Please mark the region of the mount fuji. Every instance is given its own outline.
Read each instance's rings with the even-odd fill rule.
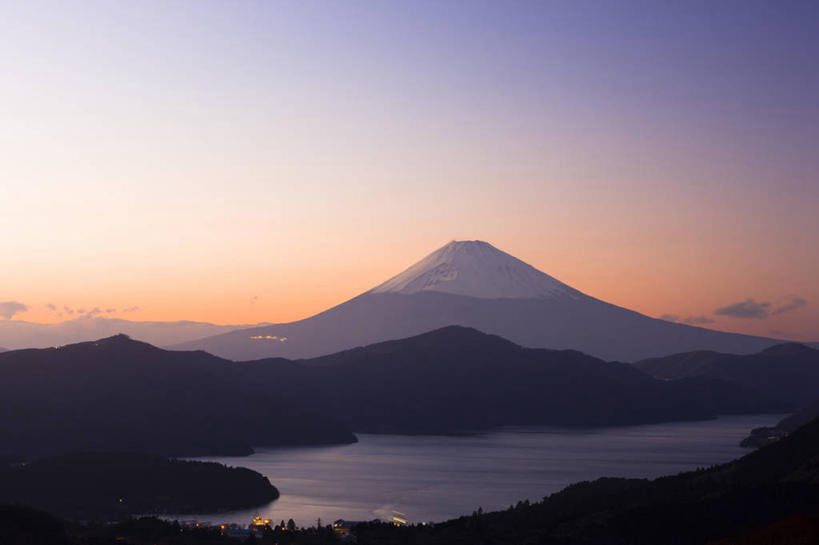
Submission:
[[[508,298],[521,299],[545,299],[566,297],[577,298],[583,297],[582,293],[483,241],[452,241],[396,276],[366,293],[371,294],[393,293],[411,295],[423,292],[435,292],[472,297],[492,299]]]
[[[710,350],[742,354],[756,352],[783,341],[718,331],[660,320],[596,299],[569,286],[485,242],[479,241],[452,241],[399,274],[363,294],[321,313],[299,321],[238,330],[176,345],[176,349],[202,349],[216,355],[236,360],[258,359],[267,357],[308,358],[387,340],[408,337],[451,325],[469,326],[484,332],[501,336],[518,344],[534,348],[575,349],[606,360],[630,361],[694,350]]]

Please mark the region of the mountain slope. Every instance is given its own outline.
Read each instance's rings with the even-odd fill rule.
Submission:
[[[751,353],[775,344],[775,340],[710,330],[656,319],[595,299],[568,286],[484,242],[451,242],[386,282],[342,304],[309,318],[295,322],[239,330],[176,345],[180,349],[202,349],[226,358],[238,360],[269,357],[308,358],[391,339],[407,337],[450,325],[467,326],[498,335],[525,346],[539,348],[574,349],[608,360],[630,361],[692,350],[713,350],[737,353]]]
[[[778,411],[782,407],[742,388],[707,378],[668,382],[653,379],[627,364],[609,363],[575,351],[561,351],[524,348],[499,337],[462,327],[452,326],[410,338],[376,344],[310,360],[265,360],[244,363],[252,377],[274,377],[288,386],[280,394],[289,402],[310,399],[310,405],[325,414],[332,414],[356,432],[384,433],[449,433],[511,425],[602,426],[709,418],[721,413]]]
[[[694,352],[644,360],[634,363],[635,367],[659,379],[670,380],[699,376],[721,379],[759,392],[785,403],[789,410],[798,410],[819,399],[819,350],[797,343],[787,343],[768,348],[755,354],[743,355],[708,352]]]
[[[351,442],[355,440],[351,433],[333,419],[315,414],[307,408],[283,403],[277,393],[276,383],[263,383],[243,375],[241,365],[200,352],[169,352],[121,336],[57,348],[10,351],[0,355],[0,455],[27,459],[74,451],[145,451],[166,455],[246,454],[256,445],[292,445]]]

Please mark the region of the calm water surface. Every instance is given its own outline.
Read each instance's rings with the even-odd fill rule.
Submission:
[[[185,515],[178,518],[247,524],[256,513],[277,521],[293,518],[299,526],[313,526],[319,516],[325,524],[340,518],[351,520],[389,519],[396,510],[407,514],[411,521],[439,521],[467,514],[480,507],[486,510],[504,509],[522,499],[536,501],[573,483],[605,476],[628,477],[655,477],[733,460],[748,452],[737,445],[753,427],[774,425],[783,415],[730,416],[710,421],[578,430],[547,428],[508,428],[481,435],[456,437],[376,435],[358,434],[358,444],[318,448],[260,449],[252,456],[241,458],[201,458],[230,465],[248,467],[265,475],[281,492],[280,500],[254,510],[208,515]]]

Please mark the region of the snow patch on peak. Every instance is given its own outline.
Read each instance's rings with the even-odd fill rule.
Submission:
[[[480,298],[550,298],[567,296],[572,298],[585,297],[582,293],[485,242],[477,241],[453,241],[427,256],[401,273],[369,291],[368,293],[389,293],[412,294],[427,291],[440,292]]]

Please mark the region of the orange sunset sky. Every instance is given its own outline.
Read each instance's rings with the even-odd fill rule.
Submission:
[[[707,15],[653,5],[589,10],[576,3],[469,4],[360,2],[324,4],[298,3],[186,3],[34,2],[1,6],[0,87],[0,302],[22,304],[9,318],[50,323],[89,314],[138,320],[194,320],[227,323],[285,322],[309,316],[370,289],[452,239],[483,239],[587,294],[653,316],[669,315],[716,329],[819,342],[819,153],[819,66],[812,18],[702,4],[688,9],[713,11]],[[757,310],[753,317],[714,311],[740,303]]]

